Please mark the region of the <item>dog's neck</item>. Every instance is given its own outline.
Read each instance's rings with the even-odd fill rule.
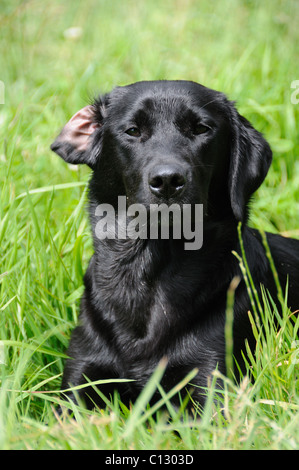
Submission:
[[[178,322],[184,322],[182,315],[185,311],[186,305],[192,305],[190,298],[195,302],[199,302],[199,292],[205,292],[205,298],[200,295],[201,303],[213,302],[216,294],[213,279],[216,273],[222,272],[223,286],[217,285],[218,290],[226,290],[234,273],[227,273],[228,257],[232,256],[231,252],[235,247],[236,236],[232,232],[230,224],[217,225],[217,228],[208,224],[204,233],[204,240],[202,248],[196,251],[189,251],[184,249],[184,240],[169,240],[113,239],[97,240],[95,244],[95,252],[92,262],[92,286],[94,306],[102,311],[108,322],[115,324],[123,324],[125,328],[131,330],[132,338],[145,338],[149,331],[159,335],[159,322],[167,321],[168,331],[172,328],[179,327]],[[171,288],[179,285],[185,285],[184,289]],[[165,305],[172,307],[167,311]],[[156,327],[147,328],[156,323]],[[196,276],[190,275],[195,272]]]

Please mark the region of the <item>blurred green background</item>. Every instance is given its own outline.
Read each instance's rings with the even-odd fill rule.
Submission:
[[[12,170],[14,177],[13,189],[18,193],[25,189],[25,183],[31,188],[70,181],[77,177],[49,151],[49,146],[67,119],[99,92],[108,92],[112,87],[140,80],[165,79],[190,79],[224,92],[237,103],[239,109],[269,140],[274,151],[274,164],[267,182],[269,191],[262,196],[258,206],[267,228],[277,230],[298,230],[298,203],[290,204],[290,193],[298,202],[298,167],[294,164],[298,160],[299,148],[298,124],[299,106],[291,103],[291,82],[299,78],[299,2],[295,0],[223,0],[219,1],[195,0],[140,0],[32,1],[11,1],[1,0],[0,77],[5,86],[5,104],[0,106],[1,133],[5,143],[0,150],[0,165],[5,165],[13,152]],[[85,175],[87,170],[80,168],[80,175]],[[2,179],[6,172],[0,166]]]

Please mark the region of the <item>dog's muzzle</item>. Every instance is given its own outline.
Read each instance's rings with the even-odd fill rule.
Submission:
[[[173,164],[171,165],[163,165],[155,166],[149,173],[148,178],[148,182],[150,190],[154,195],[161,198],[168,199],[176,197],[182,193],[186,187],[187,179],[186,171],[178,165]]]

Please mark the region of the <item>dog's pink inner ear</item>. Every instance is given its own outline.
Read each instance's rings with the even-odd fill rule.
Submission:
[[[94,121],[94,115],[92,106],[89,105],[83,108],[76,113],[67,123],[64,127],[59,137],[61,141],[72,144],[76,149],[76,150],[81,152],[86,150],[89,142],[89,138],[93,133],[96,129],[100,127],[99,124]]]

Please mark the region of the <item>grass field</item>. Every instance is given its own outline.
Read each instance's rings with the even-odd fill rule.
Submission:
[[[77,320],[79,300],[82,293],[82,277],[92,252],[89,224],[85,213],[87,168],[72,168],[50,152],[49,147],[64,123],[96,93],[109,91],[113,86],[148,79],[190,79],[224,92],[237,103],[240,111],[266,136],[274,151],[273,165],[266,180],[252,204],[251,226],[299,238],[299,103],[294,102],[292,82],[299,79],[299,3],[295,0],[225,0],[212,2],[208,0],[157,0],[13,1],[1,0],[0,17],[0,254],[0,449],[299,449],[299,422],[298,345],[295,341],[298,324],[294,326],[287,319],[290,313],[285,309],[278,333],[272,323],[274,308],[265,293],[264,307],[265,338],[261,337],[255,324],[257,343],[256,353],[248,367],[256,379],[253,385],[246,376],[239,387],[227,378],[224,396],[215,403],[215,385],[212,380],[209,399],[201,417],[187,418],[182,408],[178,414],[167,404],[173,420],[169,424],[162,412],[155,423],[151,417],[156,410],[145,406],[163,371],[162,363],[137,403],[129,410],[122,406],[116,396],[104,411],[87,412],[82,407],[71,405],[77,421],[65,416],[58,418],[53,411],[58,400],[65,353],[71,332]]]

